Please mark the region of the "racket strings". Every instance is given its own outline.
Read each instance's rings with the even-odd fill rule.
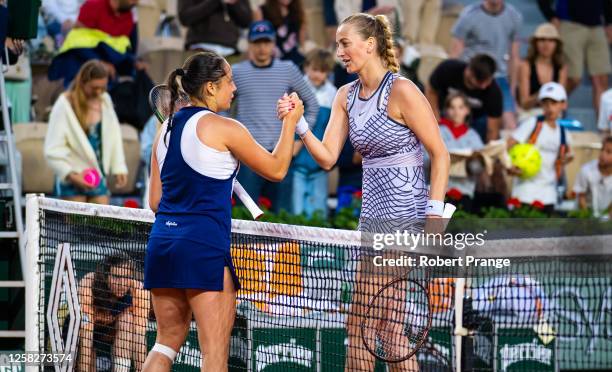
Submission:
[[[191,103],[189,97],[184,92],[180,91],[178,97],[174,102],[174,107],[172,107],[172,94],[169,88],[165,85],[158,85],[151,90],[150,95],[150,102],[158,119],[162,122],[178,111]]]
[[[362,336],[368,350],[380,359],[392,362],[398,362],[409,358],[416,353],[426,338],[430,326],[429,303],[426,291],[420,284],[410,280],[397,280],[382,288],[370,302],[366,316],[362,325]]]

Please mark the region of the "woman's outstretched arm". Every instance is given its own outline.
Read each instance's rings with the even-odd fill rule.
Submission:
[[[348,135],[348,115],[346,110],[346,106],[348,86],[345,85],[339,89],[333,102],[331,115],[322,141],[316,138],[311,131],[307,131],[302,137],[302,141],[313,158],[319,166],[326,170],[330,170],[335,164],[345,143]],[[286,100],[280,99],[278,105],[278,113],[281,118],[287,115],[286,109],[287,107]]]

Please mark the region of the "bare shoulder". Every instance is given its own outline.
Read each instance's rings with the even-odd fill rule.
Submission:
[[[216,114],[211,116],[211,124],[214,125],[215,129],[225,134],[235,134],[247,130],[245,126],[240,122],[232,118],[226,117]]]
[[[520,61],[519,65],[519,69],[522,71],[526,71],[526,72],[530,71],[530,66],[528,61],[523,59],[523,60]]]
[[[337,96],[344,96],[345,99],[351,86],[354,82],[350,82],[346,84],[345,84],[338,89],[337,92]]]
[[[214,113],[204,116],[199,119],[198,124],[199,129],[205,126],[214,128],[214,130],[224,133],[243,129],[246,128],[240,122],[234,119],[230,118]]]
[[[340,106],[344,108],[346,108],[348,93],[349,90],[352,83],[347,83],[338,89],[334,100],[334,104]]]
[[[389,99],[391,104],[395,103],[403,106],[415,101],[413,100],[416,98],[424,97],[422,93],[419,89],[412,81],[408,79],[403,77],[399,77],[393,84],[390,95]]]

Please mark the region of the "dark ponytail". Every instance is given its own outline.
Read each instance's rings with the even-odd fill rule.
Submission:
[[[168,77],[166,84],[169,89],[171,94],[170,101],[168,121],[167,127],[164,136],[163,141],[166,145],[166,138],[168,134],[172,129],[173,125],[173,120],[175,109],[175,104],[179,97],[180,91],[179,93],[180,88],[178,78],[184,76],[184,71],[181,67],[171,72]]]
[[[208,51],[204,51],[195,54],[189,57],[185,62],[182,67],[171,72],[168,77],[166,83],[171,93],[170,111],[167,128],[163,139],[165,144],[167,134],[172,130],[175,107],[175,103],[179,98],[181,94],[187,94],[191,99],[195,98],[200,101],[205,101],[205,91],[202,87],[209,82],[218,83],[226,74],[224,67],[226,63],[225,59],[214,52]]]

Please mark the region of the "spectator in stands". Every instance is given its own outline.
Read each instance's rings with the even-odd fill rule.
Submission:
[[[252,20],[251,8],[248,0],[214,0],[210,1],[192,0],[178,0],[178,14],[180,22],[187,28],[186,42],[185,47],[189,50],[211,50],[224,57],[231,63],[238,58],[237,46],[240,34],[240,28],[247,28]]]
[[[111,345],[112,366],[107,371],[117,371],[128,372],[133,365],[135,371],[141,371],[147,352],[145,335],[150,306],[149,299],[149,292],[143,289],[143,283],[135,279],[135,272],[132,259],[127,255],[119,253],[106,257],[98,266],[96,270],[85,275],[78,284],[78,295],[82,318],[78,341],[78,371],[94,371],[101,370],[97,362],[107,345]],[[63,327],[68,326],[66,320]]]
[[[594,216],[598,217],[607,213],[612,219],[612,136],[608,136],[603,140],[602,149],[598,158],[587,163],[582,166],[574,185],[574,191],[577,195],[579,205],[580,209],[586,209],[590,207]],[[590,198],[590,202],[586,201]]]
[[[235,100],[236,110],[236,119],[245,125],[258,143],[271,152],[274,148],[281,132],[281,124],[274,109],[278,100],[283,94],[295,91],[304,102],[306,120],[310,123],[315,123],[319,107],[315,94],[308,86],[298,68],[291,61],[282,61],[274,58],[275,36],[274,26],[268,21],[264,20],[255,22],[251,25],[248,36],[249,42],[249,60],[238,63],[233,66],[233,78],[237,88]],[[263,193],[271,200],[273,212],[282,208],[289,210],[290,199],[289,180],[279,183],[269,182],[244,166],[238,174],[238,179],[254,200],[258,200]],[[282,201],[281,196],[288,198]]]
[[[138,3],[138,0],[85,0],[80,9],[76,26],[100,30],[112,36],[125,36],[130,37],[135,30],[135,22],[132,10]]]
[[[412,81],[419,89],[424,94],[425,90],[423,83],[419,80],[417,70],[421,59],[415,58],[409,66],[405,62],[405,58],[403,58],[406,45],[406,42],[401,38],[395,38],[394,43],[394,51],[400,65],[400,69],[399,74],[408,79]]]
[[[414,45],[414,44],[429,45],[435,44],[439,24],[441,18],[442,4],[442,0],[413,0],[409,1],[403,1],[401,5],[404,20],[402,36],[409,44]]]
[[[572,92],[580,83],[583,73],[583,68],[586,61],[588,73],[591,75],[593,104],[595,111],[599,110],[600,95],[608,88],[608,75],[612,70],[610,60],[609,43],[612,33],[612,3],[608,0],[591,0],[587,1],[575,0],[556,0],[554,10],[552,0],[538,0],[538,5],[545,18],[556,26],[559,30],[569,68],[568,73],[568,92]],[[606,41],[606,32],[609,36]]]
[[[522,21],[522,16],[514,7],[503,0],[482,0],[466,7],[462,12],[452,30],[452,36],[450,58],[462,58],[467,61],[476,54],[485,53],[490,55],[495,59],[497,67],[495,79],[503,95],[503,120],[505,128],[512,129],[516,128],[516,112],[514,95],[516,91],[518,81],[519,55],[519,31]]]
[[[363,172],[362,163],[363,157],[354,148],[350,141],[346,141],[341,151],[336,165],[339,171],[338,186],[336,191],[338,204],[337,203],[336,213],[340,211],[343,208],[350,207],[353,199],[357,195],[362,195],[363,182],[362,181]]]
[[[541,157],[541,166],[539,172],[533,177],[526,179],[515,177],[511,195],[522,203],[530,205],[536,201],[541,202],[544,206],[543,210],[547,213],[551,213],[557,201],[557,184],[562,174],[564,165],[570,161],[572,157],[569,150],[571,143],[571,138],[565,129],[559,125],[558,121],[562,116],[563,111],[567,109],[567,95],[563,86],[555,82],[550,82],[543,85],[539,92],[538,97],[544,112],[543,116],[531,118],[521,124],[508,140],[507,145],[508,150],[518,143],[531,143],[539,150]],[[509,171],[510,175],[521,176],[520,169],[513,167]]]
[[[132,10],[137,4],[139,0],[85,0],[80,9],[77,21],[75,27],[81,27],[99,30],[111,36],[117,37],[124,36],[130,38],[132,52],[136,50],[138,40],[134,17]],[[111,80],[117,76],[116,66],[112,61],[102,61],[108,70]]]
[[[599,107],[598,118],[598,124],[597,126],[599,130],[604,136],[612,134],[612,88],[602,94]]]
[[[115,110],[122,123],[129,123],[140,131],[151,114],[146,97],[154,85],[146,71],[146,65],[137,58],[138,35],[133,8],[138,4],[138,0],[86,0],[81,7],[76,27],[100,31],[112,37],[109,41],[105,36],[101,41],[108,47],[102,48],[99,44],[88,53],[83,53],[82,46],[69,43],[78,49],[74,52],[81,53],[79,65],[90,59],[95,58],[103,62],[109,73],[109,92],[115,106]],[[85,40],[96,33],[82,35],[78,33],[74,36]],[[66,40],[66,44],[75,40],[69,38],[73,35],[71,31]],[[128,79],[118,79],[124,76]]]
[[[323,216],[327,217],[328,176],[326,172],[312,158],[300,140],[294,146],[294,152],[296,156],[291,166],[292,170],[293,185],[292,209],[294,214],[306,213],[310,217],[316,211],[321,211]],[[331,113],[331,109],[337,90],[333,84],[328,80],[330,72],[334,69],[335,61],[332,53],[324,49],[314,49],[306,55],[304,66],[305,78],[306,83],[315,93],[320,109],[315,123],[312,129],[313,133],[317,138],[322,139]]]
[[[150,164],[152,147],[155,137],[161,125],[155,114],[149,118],[140,135],[141,155],[141,159],[144,163],[148,172]]]
[[[502,94],[500,88],[493,78],[496,68],[496,62],[488,55],[481,54],[472,57],[469,63],[454,59],[445,60],[437,66],[430,77],[429,83],[426,87],[426,95],[436,117],[440,119],[440,109],[449,94],[456,91],[464,93],[468,98],[472,114],[471,127],[478,132],[485,143],[491,140],[499,138],[502,110]]]
[[[47,161],[56,174],[55,195],[68,200],[105,204],[109,203],[108,177],[114,174],[116,187],[124,187],[127,182],[127,169],[123,149],[121,131],[110,97],[105,91],[108,83],[108,74],[102,63],[93,59],[82,66],[69,90],[60,96],[53,106],[49,119],[49,125],[44,150]],[[84,171],[93,167],[101,176],[98,186],[85,182]]]
[[[479,135],[472,129],[468,126],[467,121],[470,113],[470,109],[467,97],[463,93],[458,92],[447,95],[444,108],[444,116],[440,121],[440,130],[442,138],[450,152],[454,150],[464,150],[477,151],[483,148],[484,145]],[[450,175],[448,183],[449,190],[454,188],[461,192],[462,196],[461,203],[466,211],[471,211],[476,184],[475,175],[469,175],[466,177],[457,177]],[[478,161],[476,158],[472,161]]]
[[[42,9],[45,16],[45,21],[48,34],[55,39],[57,48],[62,46],[63,39],[74,26],[75,26],[80,7],[84,0],[42,0]]]
[[[335,36],[338,24],[338,22],[334,6],[335,0],[323,0],[323,12],[324,20],[326,31],[326,47],[332,47],[335,43]]]
[[[12,65],[16,64],[20,56],[24,51],[25,41],[7,37],[8,25],[8,10],[3,1],[0,0],[0,45],[3,51],[0,60],[3,69],[7,65]],[[9,161],[8,146],[0,146],[0,167],[8,169]],[[22,157],[20,151],[15,151],[15,159],[18,183],[21,189],[22,161]],[[4,183],[9,182],[9,172],[2,172],[6,174],[0,176],[0,182]],[[12,111],[9,119],[13,124],[15,121],[16,112]],[[7,98],[9,108],[13,107],[10,97]],[[14,137],[13,139],[13,147],[14,146]],[[22,96],[19,98],[26,98]],[[2,118],[0,121],[4,121]]]
[[[304,57],[300,50],[305,45],[307,31],[304,8],[301,0],[266,0],[264,4],[254,13],[254,19],[259,20],[266,19],[275,27],[276,37],[277,56],[282,60],[292,60],[297,66],[301,66],[304,61]]]
[[[520,105],[523,110],[530,110],[538,107],[539,102],[537,96],[542,85],[548,82],[553,81],[565,86],[567,85],[567,78],[568,68],[564,61],[563,52],[563,46],[557,29],[551,23],[544,23],[539,26],[530,39],[529,46],[526,59],[521,62],[519,69],[519,100]]]
[[[142,70],[146,67],[135,59],[138,39],[134,16],[132,10],[137,4],[139,0],[85,0],[80,9],[78,17],[73,29],[67,35],[59,54],[55,56],[49,69],[49,80],[63,79],[66,87],[70,84],[83,64],[92,59],[99,59],[108,71],[109,81],[112,86],[118,76],[128,76],[133,77],[135,70]]]

